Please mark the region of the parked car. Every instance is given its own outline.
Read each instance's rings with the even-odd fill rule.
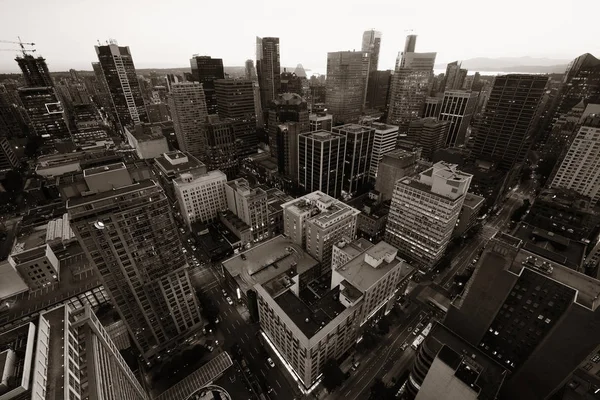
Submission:
[[[267,361],[268,363],[271,367],[275,367],[275,364],[273,360],[271,360],[273,359],[269,357],[268,359],[267,357]]]
[[[227,295],[226,300],[229,305],[233,305],[233,303],[232,299],[228,296]]]

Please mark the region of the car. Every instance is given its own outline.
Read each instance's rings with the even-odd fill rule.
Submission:
[[[353,370],[351,371],[356,371],[360,365],[360,361],[359,363],[358,361],[354,363],[351,368]]]
[[[226,299],[226,300],[229,305],[233,305],[233,301],[232,301],[231,297],[227,296]]]
[[[413,328],[411,327],[413,326],[409,326],[407,330],[409,332],[411,332]]]
[[[225,289],[222,289],[222,293],[224,297],[228,297],[226,296],[228,295]]]
[[[207,350],[208,348],[209,352],[212,352],[214,349],[215,348],[211,345],[207,345]]]
[[[215,324],[219,323],[220,321],[218,317],[216,317],[215,320]]]
[[[404,342],[401,347],[402,352],[403,351],[407,349],[406,348],[410,345],[406,342]]]
[[[185,253],[187,253],[187,250],[184,248],[182,248],[182,252]]]
[[[270,366],[271,367],[275,367],[275,364],[273,360],[271,360],[273,359],[269,357],[268,359],[267,357],[267,361]]]

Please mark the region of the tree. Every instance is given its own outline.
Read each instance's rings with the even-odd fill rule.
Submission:
[[[334,359],[330,359],[324,364],[323,375],[323,384],[327,391],[331,393],[332,392],[343,383],[345,377],[338,364]]]
[[[25,146],[24,153],[27,157],[32,158],[36,157],[39,154],[39,150],[42,144],[42,139],[38,136],[34,136],[29,138]]]
[[[376,378],[373,384],[370,389],[370,394],[369,399],[376,400],[386,400],[390,399],[390,400],[394,398],[394,393],[393,389],[388,388],[385,384],[380,378]]]
[[[514,211],[511,217],[512,222],[513,221],[520,221],[527,212],[527,211],[531,205],[529,200],[525,198],[522,205]]]
[[[385,335],[385,334],[389,333],[390,328],[390,324],[388,318],[386,317],[382,317],[378,323],[377,326],[378,333],[381,335]]]

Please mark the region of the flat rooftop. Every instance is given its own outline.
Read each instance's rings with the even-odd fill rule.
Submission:
[[[92,195],[77,197],[69,198],[67,202],[67,209],[71,209],[77,206],[84,204],[93,203],[105,199],[112,198],[116,196],[135,191],[146,189],[152,187],[157,187],[157,185],[154,181],[150,180],[146,180],[139,182],[137,182],[131,185],[118,188],[114,190],[104,192],[100,192]]]
[[[363,252],[360,256],[356,257],[345,264],[337,268],[336,272],[343,276],[352,286],[364,293],[389,272],[401,264],[401,273],[404,277],[412,272],[413,268],[406,263],[401,258],[394,257],[391,262],[387,262],[383,257],[389,257],[397,253],[398,250],[393,246],[383,241],[381,241]],[[382,261],[376,268],[365,260],[367,256]]]
[[[319,331],[340,314],[346,310],[346,307],[341,304],[338,299],[339,293],[339,289],[337,286],[313,304],[309,306],[289,290],[285,291],[274,299],[286,314],[303,333],[306,337],[310,339]]]
[[[84,177],[89,176],[91,176],[112,171],[119,170],[125,170],[126,168],[125,164],[123,162],[119,162],[119,163],[110,164],[102,166],[84,169],[83,172]]]
[[[348,242],[343,241],[335,245],[342,250],[351,257],[356,257],[361,254],[366,250],[374,246],[370,241],[364,238],[359,238],[348,243]]]
[[[417,180],[418,179],[408,177],[401,179],[401,183],[411,188],[424,192],[426,192],[431,195],[447,201],[456,201],[462,198],[460,197],[454,200],[450,198],[434,192],[432,190],[432,186],[428,185]]]
[[[317,130],[319,131],[301,133],[299,137],[305,137],[317,141],[324,142],[333,140],[337,140],[345,137],[344,135],[323,130]]]
[[[482,197],[469,192],[467,192],[465,196],[463,204],[471,208],[474,208],[483,203],[485,199]]]
[[[586,245],[584,243],[566,238],[557,233],[546,230],[521,222],[514,236],[524,242],[524,248],[532,252],[573,269],[578,269],[582,264],[585,255]]]
[[[310,214],[310,221],[321,227],[325,227],[338,220],[353,215],[358,215],[360,211],[320,191],[316,191],[283,204],[282,207],[287,211],[299,215]]]
[[[155,162],[160,170],[161,170],[170,177],[198,168],[206,168],[206,166],[196,158],[188,153],[177,151],[165,153],[162,156],[155,158]]]
[[[162,131],[163,125],[159,123],[144,123],[133,126],[126,127],[126,131],[130,133],[133,136],[139,141],[148,141],[162,139],[166,139]]]
[[[260,244],[223,262],[223,266],[227,271],[237,282],[241,289],[245,293],[256,285],[265,283],[276,277],[285,273],[293,268],[296,268],[296,274],[300,274],[316,266],[319,263],[307,253],[299,246],[293,243],[289,238],[280,235],[276,237]]]
[[[343,132],[350,133],[359,133],[368,132],[374,129],[372,127],[356,124],[350,123],[345,125],[337,126],[333,127],[332,130],[333,131],[337,133]]]

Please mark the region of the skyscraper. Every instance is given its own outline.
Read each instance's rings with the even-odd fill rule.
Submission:
[[[211,222],[218,218],[218,213],[227,209],[226,203],[225,186],[227,179],[226,175],[222,172],[217,170],[206,173],[201,170],[196,170],[181,174],[179,177],[173,180],[173,188],[184,220],[189,227],[196,222]]]
[[[396,149],[383,155],[381,161],[379,162],[375,189],[381,193],[383,201],[391,200],[396,182],[401,178],[413,175],[416,169],[417,163],[419,156],[419,152],[410,152],[400,149]]]
[[[586,53],[574,59],[568,66],[563,79],[563,83],[558,98],[557,117],[568,112],[583,99],[585,104],[590,103],[600,103],[600,60],[588,53]]]
[[[233,120],[221,120],[215,115],[208,117],[207,121],[201,125],[201,131],[199,132],[202,136],[202,141],[203,147],[200,151],[198,158],[207,165],[208,170],[219,170],[225,173],[229,179],[234,178],[237,174],[239,166],[239,160],[237,157],[237,152],[236,139],[233,127]]]
[[[463,203],[471,181],[472,176],[458,170],[456,165],[439,162],[420,174],[418,178],[403,178],[397,181],[393,196],[385,234],[385,241],[398,248],[401,255],[414,262],[421,267],[430,268],[441,258],[450,240]]]
[[[254,64],[254,60],[248,59],[245,63],[245,79],[253,81],[257,80],[256,70]]]
[[[368,53],[351,51],[344,51],[340,52],[328,52],[327,63],[326,102],[328,110],[333,116],[334,120],[337,124],[352,123],[357,123],[362,112],[364,103],[366,98],[366,91],[368,75],[369,63]]]
[[[31,87],[49,87],[54,86],[46,61],[43,57],[34,57],[28,54],[24,54],[23,56],[18,56],[15,60],[18,64],[23,74],[26,86]]]
[[[217,101],[217,97],[215,89],[215,81],[218,79],[224,79],[224,71],[222,59],[214,59],[209,56],[195,56],[190,59],[191,69],[194,80],[201,83],[203,88],[206,101],[206,106],[209,114],[215,114],[218,112]]]
[[[315,131],[317,132],[304,133],[300,134],[298,141],[299,145],[298,154],[298,183],[306,192],[321,191],[333,197],[339,197],[341,193],[344,168],[344,161],[346,142],[345,136],[335,133],[327,131]]]
[[[67,199],[67,206],[71,226],[80,244],[96,271],[136,345],[146,360],[151,361],[164,352],[172,341],[184,338],[201,324],[199,307],[190,282],[186,260],[173,218],[169,201],[157,183],[145,178],[142,170],[138,177],[135,170],[129,171],[123,162],[84,170],[85,192],[94,194],[77,196]]]
[[[369,66],[369,73],[377,71],[378,67],[379,51],[380,51],[381,37],[382,37],[381,32],[373,30],[363,32],[362,42],[362,46],[361,51],[369,54],[370,63]]]
[[[445,90],[439,114],[438,119],[442,121],[450,121],[450,127],[445,142],[445,147],[453,147],[465,144],[467,129],[469,127],[477,102],[478,94],[469,91],[455,90]]]
[[[132,56],[128,46],[118,46],[117,41],[112,41],[106,45],[95,46],[96,51],[106,84],[109,90],[116,115],[121,129],[128,125],[143,122],[149,122],[147,116],[141,90]]]
[[[438,150],[444,147],[444,141],[448,134],[450,126],[450,121],[441,121],[434,118],[424,118],[412,121],[409,126],[407,136],[408,140],[412,141],[416,146],[421,147],[421,154],[424,159],[431,161],[433,160],[433,154]]]
[[[271,37],[262,38],[256,37],[256,66],[260,91],[261,106],[263,110],[267,109],[270,103],[280,91],[281,84],[280,75],[280,51],[279,38]]]
[[[201,83],[194,82],[173,83],[168,101],[171,114],[177,139],[179,150],[188,152],[197,157],[202,153],[204,145],[203,137],[201,133],[201,126],[205,122],[208,115],[206,105],[206,101]]]
[[[382,123],[374,122],[367,125],[374,129],[373,145],[369,170],[369,177],[373,182],[378,177],[377,173],[379,164],[385,154],[394,150],[395,148],[398,135],[398,127],[396,126],[389,125]]]
[[[481,120],[477,126],[471,157],[475,159],[480,159],[497,162],[500,169],[507,171],[516,163],[524,161],[527,152],[531,144],[533,132],[539,112],[539,106],[549,77],[538,75],[529,75],[511,74],[497,76],[494,81],[493,87],[484,113]]]
[[[285,67],[280,76],[281,82],[280,93],[292,93],[297,94],[301,96],[303,94],[302,79],[295,74],[296,73],[288,72]]]
[[[369,182],[369,175],[373,150],[375,134],[375,129],[372,127],[354,124],[347,124],[341,126],[333,127],[332,132],[344,135],[346,139],[344,169],[344,175],[342,187],[342,191],[347,195],[353,195],[367,183]]]
[[[461,64],[457,61],[448,64],[445,73],[443,90],[445,91],[462,89],[467,73],[467,69],[461,69]]]
[[[430,93],[433,76],[433,68],[435,61],[436,53],[415,53],[414,49],[416,42],[416,36],[411,35],[406,38],[405,52],[403,52],[400,64],[393,75],[390,89],[389,104],[387,123],[400,126],[400,133],[406,133],[408,126],[412,120],[419,118],[422,113],[426,98]]]
[[[590,198],[593,204],[597,204],[600,198],[600,115],[592,115],[583,120],[581,125],[568,151],[552,181],[551,186],[571,189],[582,195]]]
[[[294,180],[297,180],[298,168],[298,138],[301,131],[301,124],[294,122],[287,122],[280,124],[276,127],[275,140],[277,151],[274,157],[276,158],[278,167],[278,172],[285,176],[289,177]]]
[[[271,102],[268,109],[264,109],[267,117],[268,132],[269,138],[269,145],[272,157],[279,158],[279,146],[277,138],[278,129],[279,125],[288,122],[293,122],[297,123],[299,132],[305,132],[309,131],[309,116],[307,103],[300,95],[293,93],[284,93],[276,96]]]
[[[55,142],[57,141],[70,140],[70,133],[65,118],[63,107],[56,94],[54,87],[23,87],[18,89],[19,97],[28,117],[28,123],[30,127],[30,132],[40,137],[46,141]]]
[[[367,108],[379,110],[385,110],[388,104],[389,92],[392,75],[391,70],[384,71],[373,71],[369,74],[366,99],[366,104]]]
[[[4,85],[0,85],[0,136],[11,138],[23,137],[26,136],[26,126],[22,116],[19,112],[16,98],[8,91]]]

